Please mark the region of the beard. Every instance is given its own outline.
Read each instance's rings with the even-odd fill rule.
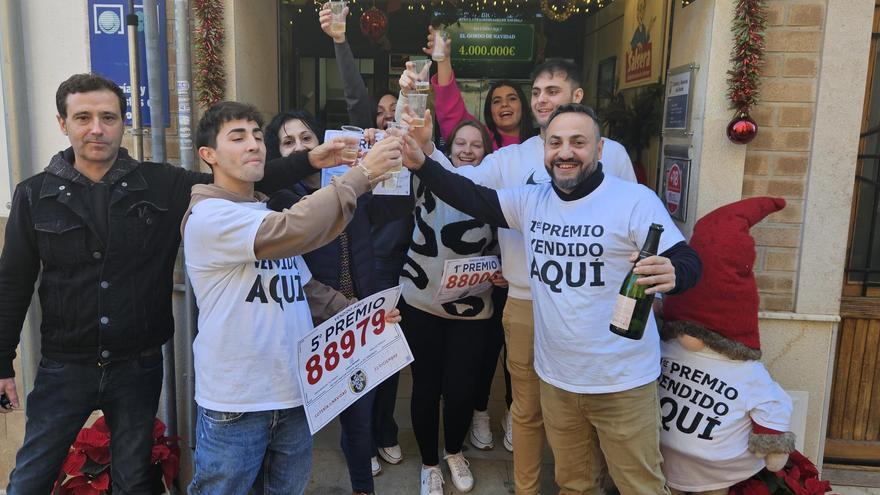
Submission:
[[[597,159],[589,166],[583,166],[583,162],[577,159],[571,159],[565,160],[555,159],[549,166],[545,166],[553,182],[559,190],[568,191],[572,191],[588,177],[596,169],[597,163]],[[561,163],[571,163],[575,164],[580,168],[576,176],[569,178],[558,178],[556,175],[556,166]]]

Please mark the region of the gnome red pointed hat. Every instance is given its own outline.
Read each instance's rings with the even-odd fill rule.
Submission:
[[[753,267],[756,256],[755,243],[749,232],[750,228],[768,215],[785,207],[785,201],[780,198],[758,197],[743,200],[720,207],[698,220],[689,244],[698,253],[702,263],[702,274],[698,283],[684,294],[665,296],[663,303],[664,328],[662,337],[667,340],[683,333],[701,339],[708,347],[733,359],[742,360],[755,360],[761,357],[757,314],[759,301]]]

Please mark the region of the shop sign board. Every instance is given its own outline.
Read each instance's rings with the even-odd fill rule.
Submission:
[[[662,181],[661,188],[661,198],[667,210],[672,218],[682,221],[686,221],[689,176],[691,160],[677,157],[668,156],[664,156]]]
[[[129,13],[129,0],[88,0],[89,32],[91,71],[102,75],[116,82],[128,97],[128,107],[125,113],[125,125],[131,125],[131,84],[129,72],[128,39],[125,23],[125,17]],[[147,84],[148,80],[144,31],[143,0],[135,0],[134,8],[139,20],[137,31],[138,37],[140,72],[139,88],[142,126],[151,126],[150,105],[152,101]],[[161,102],[166,128],[170,125],[168,85],[167,39],[165,1],[157,1],[157,16],[161,79],[162,87],[167,89],[161,94]]]
[[[622,44],[623,48],[622,61],[620,65],[620,90],[658,82],[661,76],[661,69],[664,57],[665,14],[668,9],[666,0],[627,0],[625,5],[623,25],[623,35]]]
[[[512,18],[491,19],[473,18],[461,18],[458,24],[450,25],[447,29],[452,41],[453,62],[531,62],[534,56],[535,34],[535,24]]]

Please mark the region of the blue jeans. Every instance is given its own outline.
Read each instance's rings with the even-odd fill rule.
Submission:
[[[198,409],[196,447],[194,457],[195,471],[193,479],[188,489],[189,494],[227,495],[248,494],[250,489],[254,495],[303,495],[309,480],[312,458],[312,439],[303,407],[280,410],[239,413],[214,411],[200,407]]]
[[[24,442],[16,457],[16,466],[10,474],[10,482],[7,491],[7,495],[24,495],[49,493],[71,445],[90,414],[97,409],[103,410],[111,435],[111,477],[114,494],[151,494],[151,469],[152,431],[162,384],[163,371],[161,349],[129,360],[114,362],[105,365],[64,363],[43,358],[40,363],[33,390],[28,396],[26,413],[27,417]]]
[[[377,389],[373,389],[353,403],[341,413],[339,417],[342,431],[340,444],[346,459],[353,492],[372,493],[374,489],[370,457],[376,455],[372,440],[372,411]]]

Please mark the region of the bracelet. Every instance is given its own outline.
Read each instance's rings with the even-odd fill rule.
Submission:
[[[368,180],[368,181],[372,181],[373,177],[369,170],[364,166],[362,164],[358,164],[357,166],[356,164],[356,168],[360,169],[363,174],[365,175]]]

